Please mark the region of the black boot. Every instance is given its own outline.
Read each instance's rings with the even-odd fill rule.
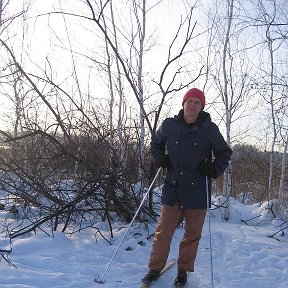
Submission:
[[[161,271],[153,270],[149,270],[149,272],[143,277],[142,282],[149,285],[154,281],[158,279],[160,275]]]
[[[175,280],[175,287],[185,287],[186,283],[187,283],[187,277],[188,273],[185,271],[178,270],[177,276]]]

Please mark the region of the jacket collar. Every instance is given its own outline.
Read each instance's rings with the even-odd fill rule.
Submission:
[[[179,115],[175,115],[174,118],[176,121],[180,121],[184,123],[187,127],[190,127],[194,125],[201,126],[205,126],[205,122],[211,122],[211,119],[210,114],[204,111],[200,111],[197,118],[195,122],[190,124],[186,124],[184,118],[184,111],[185,110],[181,109],[178,114]],[[204,120],[208,119],[207,120],[207,121]]]

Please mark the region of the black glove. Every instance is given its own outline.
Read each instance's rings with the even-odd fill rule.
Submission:
[[[167,168],[171,167],[171,164],[169,156],[167,154],[163,154],[159,156],[156,161],[156,166],[158,167]]]
[[[214,166],[210,163],[209,164],[205,158],[200,164],[198,167],[198,169],[201,175],[206,176],[212,177],[214,179],[218,178],[217,177],[217,171]]]

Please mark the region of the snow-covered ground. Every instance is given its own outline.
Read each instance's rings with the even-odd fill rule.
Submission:
[[[60,232],[56,232],[52,238],[39,230],[31,238],[17,239],[13,242],[12,251],[7,257],[15,267],[9,266],[7,262],[2,259],[0,263],[0,288],[12,288],[50,287],[70,288],[91,288],[140,287],[141,277],[147,272],[147,264],[152,243],[152,239],[147,240],[147,231],[141,226],[136,224],[131,227],[112,264],[105,275],[106,282],[102,284],[93,282],[95,277],[101,278],[118,245],[123,237],[127,224],[116,222],[113,227],[115,236],[112,246],[93,230],[87,229],[70,237]],[[212,210],[211,215],[212,244],[214,287],[237,288],[288,288],[288,229],[272,238],[268,237],[288,225],[278,220],[272,220],[269,210],[265,210],[265,205],[260,205],[245,206],[231,199],[231,217],[229,221],[225,222],[221,220],[220,209]],[[195,272],[189,274],[187,287],[196,288],[205,288],[211,287],[211,274],[208,220],[206,219],[197,259]],[[173,283],[176,272],[176,266],[172,266],[153,286],[161,288],[173,287]],[[171,247],[170,258],[177,258],[178,244],[182,236],[183,230],[180,226],[176,232]],[[0,249],[4,249],[7,242],[2,236],[0,240]],[[240,221],[247,220],[257,217],[246,224]],[[153,226],[149,232],[153,231]]]

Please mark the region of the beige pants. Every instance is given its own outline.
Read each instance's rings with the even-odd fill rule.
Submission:
[[[149,269],[161,271],[164,268],[169,254],[171,241],[178,224],[180,218],[183,214],[185,220],[184,229],[184,234],[179,246],[179,254],[177,264],[179,270],[194,272],[194,264],[201,235],[207,209],[189,209],[182,211],[178,205],[173,206],[163,205],[157,227],[156,228],[149,264]]]

